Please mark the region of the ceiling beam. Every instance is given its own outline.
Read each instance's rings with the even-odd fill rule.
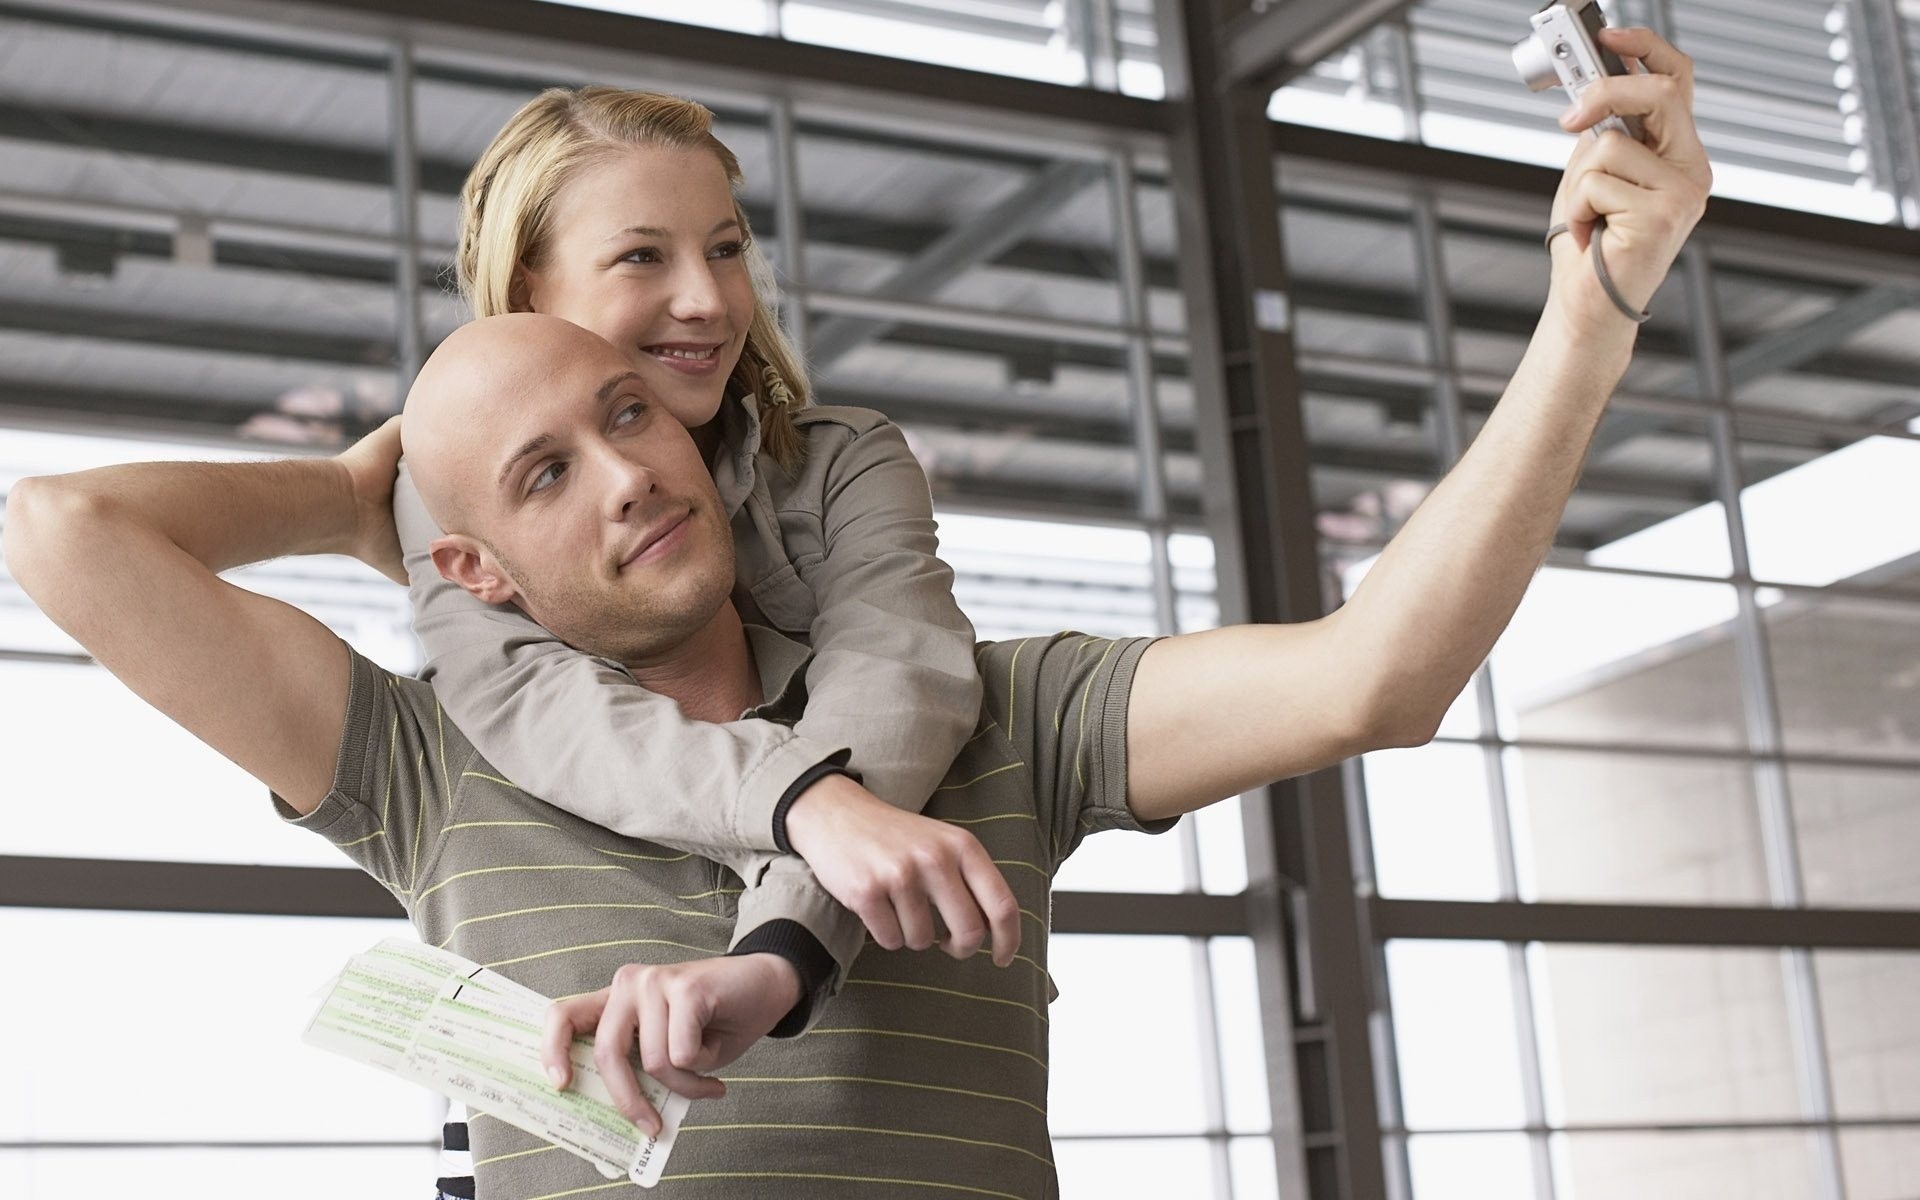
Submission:
[[[1045,221],[1081,192],[1101,179],[1105,171],[1097,164],[1081,162],[1054,162],[1040,169],[1012,194],[944,231],[894,270],[888,279],[872,290],[876,298],[895,300],[927,300],[971,268],[995,260],[1024,241]],[[835,316],[819,321],[807,350],[814,369],[824,369],[866,340],[882,335],[893,323],[865,317]]]
[[[1269,0],[1254,5],[1225,23],[1220,30],[1221,54],[1229,85],[1252,84],[1264,90],[1275,90],[1383,22],[1395,19],[1412,6],[1416,0]]]
[[[1865,289],[1805,323],[1757,338],[1727,353],[1727,366],[1731,384],[1735,388],[1772,374],[1796,370],[1811,362],[1821,360],[1847,340],[1894,313],[1920,302],[1920,290],[1887,286]]]

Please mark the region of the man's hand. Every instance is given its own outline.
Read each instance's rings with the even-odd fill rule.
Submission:
[[[554,1003],[548,1011],[541,1059],[556,1087],[565,1087],[571,1081],[570,1043],[577,1037],[590,1037],[594,1043],[594,1061],[619,1110],[651,1135],[660,1132],[660,1117],[643,1095],[628,1057],[637,1049],[644,1072],[676,1093],[696,1100],[723,1096],[726,1085],[704,1074],[730,1064],[770,1030],[800,999],[800,980],[791,964],[775,954],[748,954],[657,966],[630,964],[617,970],[610,986],[592,994]]]
[[[394,416],[334,458],[348,472],[356,516],[354,536],[349,553],[403,586],[408,582],[401,548],[392,513],[392,493],[402,451],[400,416]]]
[[[1680,250],[1704,212],[1713,177],[1693,119],[1693,61],[1646,28],[1608,28],[1600,31],[1601,47],[1644,64],[1650,73],[1611,77],[1595,82],[1561,118],[1562,127],[1578,135],[1609,115],[1640,117],[1645,131],[1645,143],[1615,132],[1579,139],[1553,202],[1551,224],[1568,223],[1571,236],[1553,239],[1554,290],[1574,306],[1583,322],[1619,315],[1599,284],[1587,253],[1597,220],[1604,217],[1608,226],[1602,247],[1609,273],[1628,302],[1642,309],[1664,280]]]
[[[844,775],[830,775],[813,784],[788,808],[786,838],[830,894],[862,919],[877,944],[887,949],[928,949],[936,940],[930,900],[950,934],[940,945],[951,957],[964,960],[978,951],[991,931],[994,962],[1003,967],[1011,963],[1020,946],[1020,914],[1013,892],[973,834],[941,821],[896,809]]]

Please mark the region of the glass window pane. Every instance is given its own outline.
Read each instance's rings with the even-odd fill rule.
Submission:
[[[671,0],[556,0],[573,6],[626,13],[650,18],[751,33],[768,32],[768,9],[764,0],[709,0],[699,5],[690,5]]]
[[[1168,537],[1168,553],[1173,572],[1177,609],[1176,629],[1183,634],[1218,627],[1220,618],[1217,591],[1215,548],[1212,538],[1203,534],[1175,533]]]
[[[1059,935],[1050,942],[1050,970],[1060,993],[1050,1007],[1050,1127],[1056,1135],[1201,1133],[1207,1128],[1199,1056],[1215,1052],[1200,1039],[1193,982],[1195,964],[1189,940],[1183,937]],[[1123,1011],[1126,1029],[1155,1031],[1152,1038],[1116,1036],[1115,1016]],[[1142,1142],[1157,1147],[1159,1138]]]
[[[1580,479],[1555,538],[1555,547],[1595,566],[1726,577],[1733,573],[1724,506],[1715,498],[1714,455],[1704,421],[1616,404],[1610,406],[1595,434]]]
[[[1846,1129],[1839,1132],[1839,1147],[1848,1200],[1908,1200],[1913,1194],[1913,1181],[1920,1176],[1920,1125],[1879,1129]]]
[[[1220,937],[1208,939],[1217,1034],[1220,1044],[1223,1089],[1228,1130],[1238,1132],[1265,1132],[1272,1127],[1254,948],[1250,938]]]
[[[989,334],[920,323],[868,339],[840,356],[823,356],[816,343],[810,351],[818,402],[880,410],[900,425],[930,480],[937,505],[1005,512],[1014,507],[1047,510],[1064,517],[1121,522],[1138,521],[1140,466],[1134,443],[1123,349],[1031,335]],[[1198,465],[1189,441],[1173,445],[1166,467],[1171,498],[1197,496]],[[809,316],[816,334],[832,327],[818,308]]]
[[[436,1139],[445,1103],[424,1089],[300,1043],[319,990],[348,957],[389,936],[411,936],[403,921],[0,909],[0,942],[35,969],[0,992],[0,1093],[1,1141],[370,1140]],[[272,1081],[271,1100],[235,1073]],[[112,1080],[112,1103],[101,1103],[102,1080]]]
[[[982,640],[1005,640],[1071,630],[1105,637],[1145,636],[1155,633],[1148,537],[1144,529],[991,516],[943,510],[937,515],[941,557],[955,569],[955,595]]]
[[[1835,1113],[1840,1118],[1905,1118],[1920,1114],[1920,1007],[1914,1000],[1920,993],[1920,953],[1815,951],[1814,962],[1823,1015]]]
[[[942,304],[998,313],[1012,312],[1117,325],[1122,313],[1107,166],[1100,160],[1063,160],[1002,148],[982,149],[869,133],[823,113],[807,113],[798,131],[797,158],[806,217],[808,283],[812,288],[894,302]],[[913,338],[917,328],[861,315],[815,316],[808,351],[817,366],[830,366],[853,347]]]
[[[1242,809],[1243,797],[1234,797],[1195,811],[1189,818],[1195,829],[1200,860],[1201,890],[1213,894],[1238,894],[1246,889],[1248,880]]]
[[[1787,1021],[1783,959],[1776,951],[1537,945],[1529,948],[1548,1117],[1553,1124],[1800,1119],[1801,1113]]]
[[[1514,817],[1516,853],[1526,899],[1548,901],[1735,904],[1765,904],[1769,893],[1751,765],[1734,760],[1513,748],[1506,751],[1508,794]]]
[[[274,31],[255,27],[223,46],[126,21],[113,28],[10,16],[0,23],[11,103],[34,115],[7,134],[6,187],[23,206],[11,213],[0,257],[0,351],[8,408],[46,423],[160,429],[199,425],[266,441],[333,443],[396,410],[391,235],[394,208],[387,185],[387,81],[377,56],[353,42],[345,55],[273,49]],[[128,147],[127,120],[167,132]]]
[[[1234,1197],[1238,1200],[1259,1200],[1263,1198],[1280,1196],[1277,1165],[1272,1139],[1239,1137],[1229,1141],[1229,1155]]]
[[[1731,586],[1548,568],[1538,573],[1491,658],[1502,733],[1513,740],[1644,742],[1667,745],[1740,746],[1745,742],[1737,659],[1731,636],[1738,602]]]
[[[1272,95],[1267,112],[1273,120],[1397,139],[1407,133],[1407,119],[1402,105],[1399,63],[1393,51],[1393,29],[1378,27],[1296,77]]]
[[[1053,1145],[1063,1200],[1157,1200],[1172,1196],[1193,1197],[1219,1194],[1209,1182],[1213,1172],[1211,1148],[1204,1138],[1152,1138],[1121,1140],[1057,1138]]]
[[[0,854],[347,867],[349,863],[331,843],[279,820],[271,808],[266,787],[142,700],[102,668],[93,665],[0,661],[0,725],[9,730],[5,793],[14,799],[0,828]],[[105,730],[110,753],[100,752]]]
[[[1067,5],[958,6],[911,3],[848,3],[844,0],[783,0],[778,21],[783,35],[793,40],[1071,86],[1086,82],[1087,63],[1066,27]]]
[[[1742,407],[1908,432],[1920,410],[1920,315],[1911,290],[1881,279],[1857,279],[1818,260],[1814,249],[1799,263],[1776,254],[1716,265],[1715,288],[1735,402]],[[1736,252],[1730,247],[1715,256],[1721,260]]]
[[[238,1200],[270,1193],[281,1200],[337,1200],[344,1195],[379,1200],[416,1200],[433,1192],[438,1156],[436,1131],[433,1144],[411,1148],[239,1149],[177,1148],[0,1150],[0,1193],[12,1200],[120,1200],[130,1194],[222,1200]]]
[[[1376,888],[1381,895],[1400,898],[1492,900],[1500,896],[1490,801],[1486,788],[1486,757],[1480,746],[1436,742],[1422,747],[1371,752],[1361,759],[1373,851]]]
[[[1525,1123],[1508,948],[1500,943],[1392,941],[1386,946],[1404,1119],[1408,1128],[1517,1127]]]
[[[1789,429],[1746,422],[1740,428],[1741,499],[1752,572],[1757,580],[1819,587],[1834,583],[1907,596],[1920,595],[1920,523],[1895,516],[1920,511],[1920,440]]]
[[[1787,752],[1920,758],[1920,706],[1912,702],[1913,681],[1920,676],[1920,606],[1777,594],[1760,596]]]
[[[1810,906],[1920,907],[1920,862],[1912,851],[1920,842],[1920,773],[1906,770],[1814,766],[1790,763],[1787,769],[1804,889]]]
[[[1551,1141],[1557,1195],[1587,1200],[1648,1200],[1652,1197],[1667,1198],[1736,1196],[1744,1200],[1800,1200],[1821,1194],[1814,1135],[1790,1132],[1682,1133],[1676,1132],[1554,1134]]]
[[[1531,1155],[1527,1138],[1520,1134],[1412,1136],[1407,1142],[1414,1200],[1531,1200],[1534,1194]]]
[[[1290,195],[1282,205],[1282,234],[1294,300],[1298,308],[1297,343],[1302,356],[1329,355],[1373,362],[1430,363],[1431,341],[1419,298],[1414,235],[1405,214],[1375,215],[1378,203],[1351,207],[1332,200]]]

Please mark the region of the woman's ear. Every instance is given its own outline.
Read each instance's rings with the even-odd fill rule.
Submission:
[[[516,587],[492,555],[473,539],[463,535],[445,535],[429,544],[430,556],[443,578],[457,584],[481,601],[491,604],[510,603],[518,593]]]
[[[530,269],[523,265],[517,265],[514,270],[509,281],[507,297],[508,312],[533,312],[532,295],[537,281]]]

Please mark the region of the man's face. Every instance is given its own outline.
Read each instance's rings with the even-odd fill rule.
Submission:
[[[719,496],[687,430],[648,393],[645,381],[620,354],[599,338],[552,318],[524,315],[476,324],[498,331],[475,362],[460,364],[431,403],[441,411],[423,425],[423,437],[444,441],[432,449],[432,470],[456,468],[457,508],[467,539],[454,534],[434,545],[441,572],[491,603],[511,602],[572,646],[626,662],[639,662],[681,643],[711,621],[730,591],[734,572],[731,539]],[[445,441],[460,443],[464,462],[450,462]],[[445,546],[460,548],[461,556],[443,557]],[[409,430],[409,458],[417,457]]]

